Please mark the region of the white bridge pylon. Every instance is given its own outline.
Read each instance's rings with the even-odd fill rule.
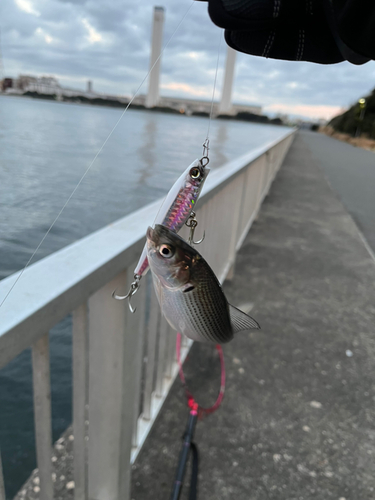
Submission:
[[[149,82],[148,93],[146,99],[146,107],[150,108],[156,106],[159,100],[159,85],[160,77],[161,57],[157,62],[157,60],[161,53],[162,48],[162,44],[164,21],[164,7],[154,7],[153,20],[153,27],[151,47],[150,71],[153,68],[149,76]]]
[[[232,106],[232,100],[231,102],[233,85],[236,57],[237,53],[235,50],[228,46],[227,53],[226,66],[224,76],[224,81],[221,99],[219,107],[219,114],[230,114]]]
[[[150,108],[158,105],[159,99],[160,70],[161,68],[161,56],[156,64],[155,63],[160,55],[162,48],[163,31],[164,23],[164,7],[155,6],[153,16],[153,25],[151,47],[150,70],[153,68],[149,76],[148,92],[146,98],[146,107]],[[224,76],[224,81],[221,99],[218,110],[218,114],[230,114],[232,106],[232,94],[235,69],[236,55],[236,51],[228,46],[227,53],[226,66]]]

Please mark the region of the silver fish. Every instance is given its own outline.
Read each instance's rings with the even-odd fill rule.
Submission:
[[[251,317],[228,303],[221,286],[213,271],[201,255],[182,238],[164,226],[157,223],[154,229],[149,227],[147,231],[147,241],[148,261],[151,269],[155,289],[162,312],[171,327],[193,340],[201,342],[212,342],[221,344],[231,341],[235,333],[251,329],[260,329],[259,324]]]

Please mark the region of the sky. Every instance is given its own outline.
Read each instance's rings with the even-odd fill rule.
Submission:
[[[15,77],[20,74],[55,75],[62,85],[85,90],[88,79],[93,80],[94,91],[119,95],[132,95],[148,72],[151,46],[153,7],[158,4],[165,7],[164,46],[182,21],[162,55],[160,89],[160,95],[208,99],[212,99],[219,45],[220,53],[215,99],[220,99],[226,56],[226,45],[223,39],[223,31],[212,23],[207,12],[207,3],[188,0],[163,0],[159,3],[148,0],[12,0],[0,0],[0,21],[4,75]],[[233,102],[261,105],[264,113],[271,115],[280,113],[295,117],[320,118],[329,119],[342,111],[375,87],[375,61],[359,66],[343,63],[327,66],[304,62],[279,61],[238,53],[237,58],[233,94]],[[147,93],[147,80],[139,92]]]

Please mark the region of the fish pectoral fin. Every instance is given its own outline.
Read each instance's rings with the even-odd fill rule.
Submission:
[[[257,321],[242,311],[228,303],[229,307],[229,311],[231,324],[233,331],[233,333],[237,333],[243,331],[251,329],[260,329],[260,326]]]

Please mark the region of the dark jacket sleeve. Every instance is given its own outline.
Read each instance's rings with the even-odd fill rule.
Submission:
[[[323,64],[331,64],[347,60],[355,64],[362,64],[375,57],[375,1],[363,0],[208,0],[209,15],[215,24],[225,29],[225,38],[228,45],[239,51],[250,54],[277,59],[315,62]]]

